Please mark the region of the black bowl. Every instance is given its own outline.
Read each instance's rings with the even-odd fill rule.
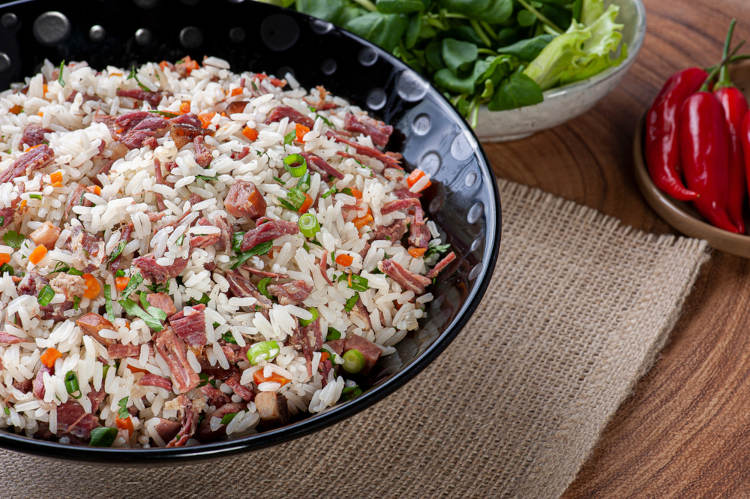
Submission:
[[[499,246],[501,221],[499,197],[495,180],[486,158],[469,126],[439,93],[396,58],[368,42],[325,22],[261,3],[206,0],[142,0],[110,2],[90,0],[70,2],[20,0],[0,7],[0,90],[37,72],[45,57],[57,65],[60,61],[84,60],[97,69],[110,64],[126,68],[135,63],[179,59],[188,54],[200,61],[205,54],[229,60],[233,70],[267,71],[281,77],[289,71],[307,89],[319,83],[397,128],[388,148],[403,153],[408,168],[421,167],[436,180],[424,199],[428,215],[444,230],[459,259],[444,272],[431,292],[436,296],[421,327],[397,345],[397,353],[384,359],[362,396],[286,426],[258,434],[212,444],[170,449],[107,449],[65,445],[0,431],[0,447],[50,456],[101,461],[131,462],[160,461],[215,456],[272,445],[323,428],[370,406],[411,379],[443,351],[469,319],[479,303],[491,277]]]

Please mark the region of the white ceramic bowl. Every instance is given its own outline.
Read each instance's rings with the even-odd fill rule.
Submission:
[[[628,45],[628,56],[622,63],[588,79],[544,92],[544,101],[538,104],[511,110],[491,112],[486,107],[482,107],[479,112],[476,134],[481,141],[506,141],[519,139],[531,135],[536,132],[557,126],[587,111],[598,101],[616,87],[634,61],[641,48],[646,30],[646,13],[642,0],[609,0],[606,4],[614,3],[620,6],[617,22],[624,24],[622,40]]]

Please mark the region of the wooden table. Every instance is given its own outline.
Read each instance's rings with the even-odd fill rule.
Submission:
[[[651,371],[636,385],[632,397],[620,407],[578,476],[566,493],[566,497],[591,496],[647,496],[750,495],[750,284],[750,267],[747,260],[716,252],[700,276],[669,342]],[[633,180],[631,147],[635,124],[667,77],[675,71],[692,65],[711,66],[719,60],[725,34],[732,16],[739,20],[734,40],[750,39],[750,6],[747,0],[646,0],[648,31],[641,53],[619,87],[590,112],[560,127],[514,143],[484,145],[497,176],[532,185],[592,207],[648,232],[664,233],[672,231],[647,205]]]

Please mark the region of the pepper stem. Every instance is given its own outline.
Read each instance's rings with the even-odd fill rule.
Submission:
[[[745,41],[743,39],[734,49],[727,57],[722,59],[719,64],[711,69],[711,71],[703,84],[699,90],[700,91],[708,91],[710,84],[720,71],[728,62],[732,61],[737,51],[744,45]]]
[[[723,63],[720,67],[718,80],[715,86],[715,89],[732,86],[733,85],[729,77],[728,63]],[[728,57],[732,38],[736,23],[736,19],[731,19],[730,26],[724,44],[722,56],[725,61]]]

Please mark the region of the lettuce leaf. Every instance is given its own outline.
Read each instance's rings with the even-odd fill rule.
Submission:
[[[535,81],[543,90],[585,79],[606,69],[620,64],[627,56],[627,45],[623,43],[618,56],[616,55],[618,47],[621,43],[623,25],[614,22],[619,12],[619,6],[612,4],[604,11],[602,0],[584,0],[581,18],[584,22],[572,22],[568,30],[550,42],[529,65],[523,73]],[[594,17],[598,12],[602,12],[598,17]]]

